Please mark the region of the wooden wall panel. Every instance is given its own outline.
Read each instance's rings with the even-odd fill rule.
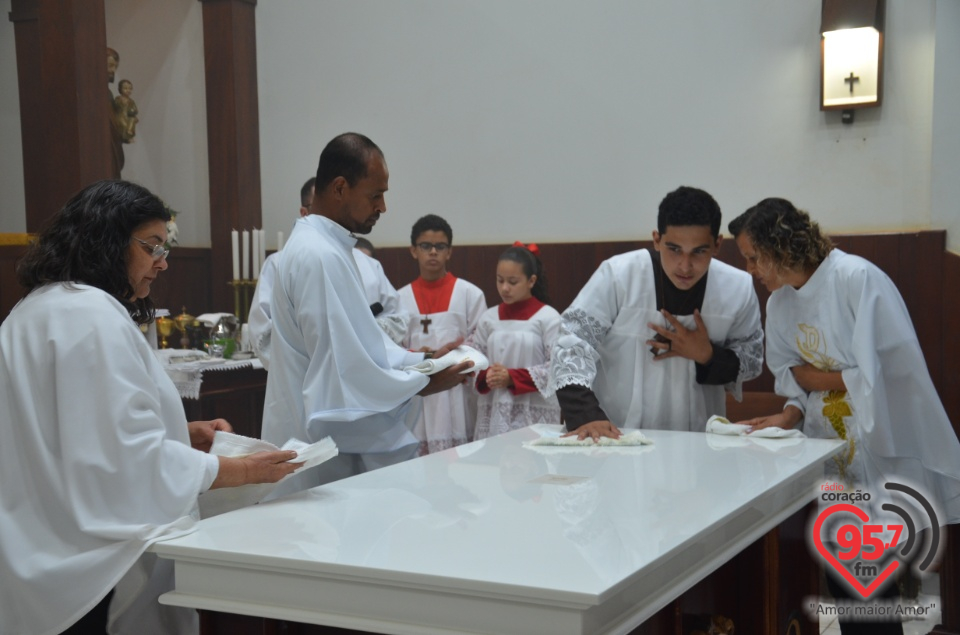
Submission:
[[[230,229],[242,230],[261,226],[261,199],[255,19],[256,0],[201,0],[203,19],[209,170],[211,244],[211,268],[207,275],[211,282],[212,299],[210,306],[219,311],[233,311],[233,290],[226,284],[232,277]]]
[[[899,278],[895,281],[908,308],[920,343],[926,359],[928,370],[938,391],[943,394],[942,372],[943,362],[942,340],[943,336],[944,295],[950,291],[944,286],[943,275],[946,241],[945,232],[923,232],[915,235],[905,235],[901,237],[898,267]]]
[[[941,338],[938,346],[943,362],[941,376],[940,396],[955,431],[960,437],[960,255],[946,251],[943,255],[943,270],[942,286],[943,306],[939,316],[941,321],[940,328]],[[960,589],[960,524],[947,527],[946,546],[940,566],[940,577],[942,596],[950,589]],[[934,633],[960,632],[960,601],[942,602],[941,624],[947,627],[941,630],[935,628]]]
[[[217,306],[214,302],[211,286],[211,250],[206,248],[196,248],[176,247],[171,250],[168,260],[168,269],[160,274],[151,289],[151,295],[156,307],[169,309],[172,315],[178,315],[185,306],[188,313],[195,316],[205,312],[224,311],[233,312],[232,301],[230,306]]]
[[[16,42],[27,232],[39,231],[50,216],[62,207],[63,203],[83,187],[98,180],[115,177],[110,142],[111,93],[108,89],[106,61],[106,32],[103,0],[12,0],[9,18],[13,22]]]
[[[24,289],[17,283],[15,272],[16,263],[26,250],[27,246],[0,246],[0,323],[6,317],[23,295]]]
[[[944,255],[943,295],[944,303],[940,317],[942,322],[941,326],[942,338],[939,344],[943,361],[941,398],[955,429],[960,437],[960,254],[948,253]]]

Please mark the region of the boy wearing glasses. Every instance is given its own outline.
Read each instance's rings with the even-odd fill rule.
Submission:
[[[452,228],[443,218],[431,214],[420,218],[412,228],[410,253],[418,263],[420,276],[411,283],[399,290],[401,308],[411,315],[404,346],[415,351],[432,352],[444,344],[469,337],[487,308],[484,293],[476,286],[447,272],[447,264],[452,254]],[[446,449],[471,441],[476,418],[475,396],[468,387],[458,386],[452,390],[423,398],[421,411],[413,427],[420,444],[420,456]]]

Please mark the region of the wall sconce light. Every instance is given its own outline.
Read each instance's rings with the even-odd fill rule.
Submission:
[[[854,109],[880,106],[882,97],[883,38],[885,10],[885,0],[822,0],[821,21],[821,111],[841,110],[843,123],[853,123]]]

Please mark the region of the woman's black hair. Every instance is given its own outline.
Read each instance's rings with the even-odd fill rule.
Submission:
[[[522,246],[511,246],[500,255],[498,261],[509,260],[520,264],[524,273],[528,277],[535,275],[537,278],[531,290],[531,294],[540,301],[545,304],[549,304],[548,285],[546,277],[543,271],[543,267],[539,257],[527,248]]]
[[[130,301],[135,292],[129,279],[127,250],[135,230],[145,223],[157,220],[167,222],[171,217],[163,202],[146,188],[130,182],[105,180],[89,185],[73,197],[52,219],[17,265],[16,272],[19,283],[29,292],[46,284],[59,282],[87,284],[105,291],[125,306],[136,323],[145,324],[153,320],[155,309],[149,297]]]

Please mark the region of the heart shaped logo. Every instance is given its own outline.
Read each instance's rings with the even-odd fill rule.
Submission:
[[[899,568],[900,562],[896,559],[892,559],[870,584],[866,586],[838,560],[837,556],[829,551],[822,538],[822,527],[826,520],[833,514],[845,512],[853,514],[864,523],[869,521],[869,515],[863,510],[853,505],[847,504],[838,504],[831,506],[820,513],[814,525],[813,534],[813,539],[816,549],[827,562],[865,599],[869,598],[876,589]],[[883,545],[888,548],[894,545]]]

